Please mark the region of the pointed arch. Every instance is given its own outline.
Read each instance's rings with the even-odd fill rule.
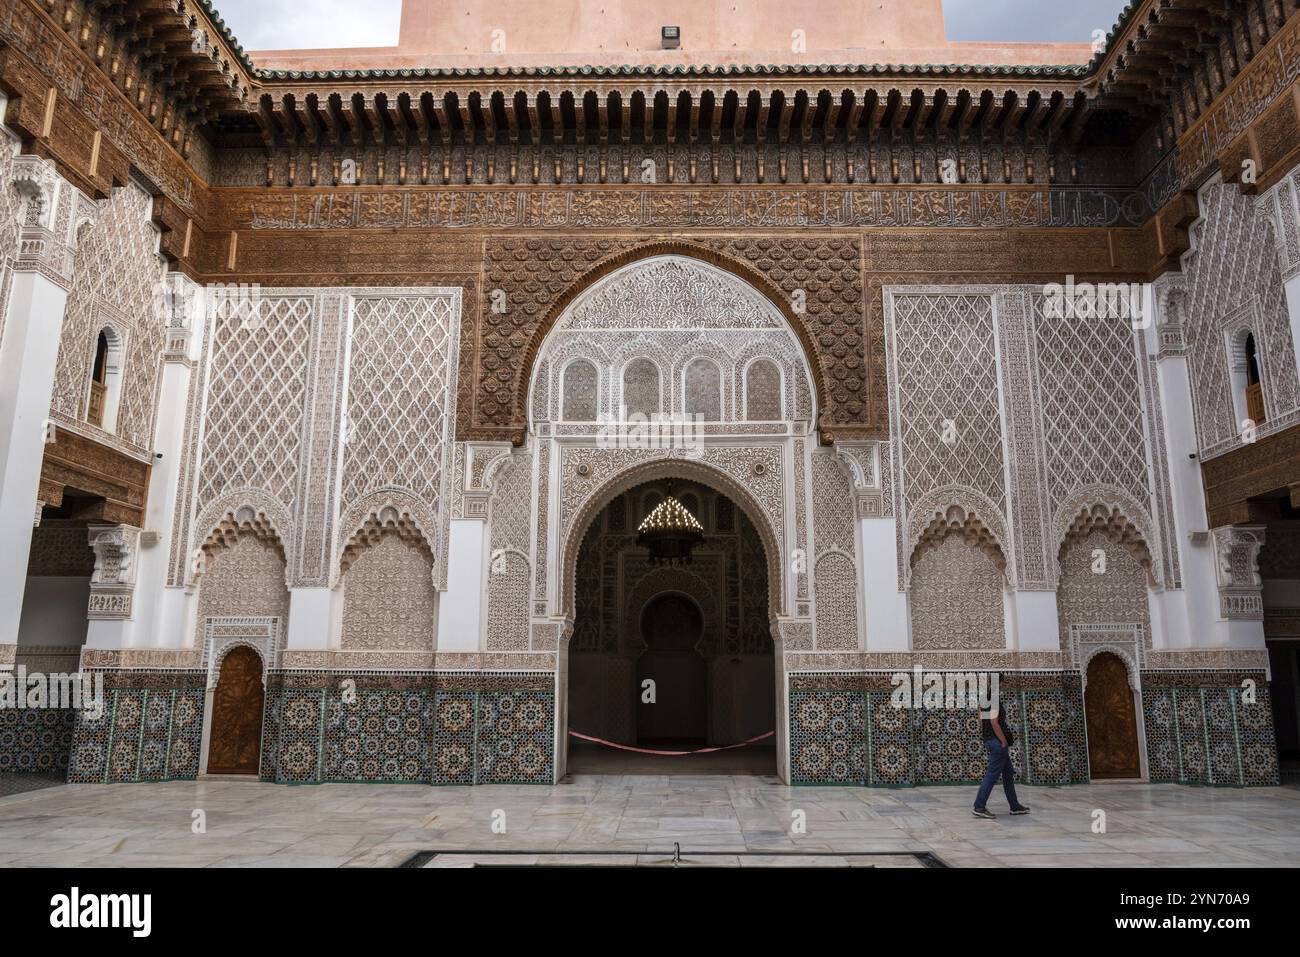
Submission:
[[[960,534],[989,554],[1004,575],[1010,579],[1013,573],[1004,544],[1007,540],[1002,513],[992,501],[975,490],[958,486],[946,486],[927,493],[913,507],[908,517],[905,545],[904,582],[910,581],[910,572],[924,544],[937,544],[950,534]]]

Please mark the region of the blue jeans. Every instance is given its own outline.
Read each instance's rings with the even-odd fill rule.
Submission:
[[[1001,777],[1009,805],[1012,811],[1021,807],[1014,788],[1015,773],[1008,748],[995,738],[984,741],[988,756],[988,767],[981,784],[974,805],[976,809],[983,810],[999,777]]]

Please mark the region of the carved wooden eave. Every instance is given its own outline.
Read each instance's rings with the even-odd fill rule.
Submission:
[[[1074,81],[1005,79],[973,75],[942,80],[900,75],[866,81],[853,77],[728,78],[727,83],[708,78],[653,77],[594,81],[582,76],[507,82],[471,78],[414,82],[408,78],[371,77],[349,81],[318,79],[265,82],[247,108],[268,147],[305,145],[318,142],[323,129],[334,143],[342,130],[349,145],[444,141],[533,145],[540,143],[588,144],[744,141],[792,144],[865,139],[887,130],[892,135],[1006,135],[1014,130],[1042,138],[1072,127],[1086,100]]]
[[[144,528],[150,465],[147,460],[128,455],[92,438],[64,428],[56,428],[54,441],[45,446],[38,497],[45,505],[60,506],[66,490],[73,490],[102,498],[93,515],[81,516],[115,524],[123,524]]]
[[[1158,125],[1159,139],[1168,146],[1180,140],[1217,101],[1266,46],[1285,30],[1300,5],[1296,0],[1142,0],[1129,6],[1108,38],[1106,48],[1090,63],[1090,75],[1084,86],[1101,104],[1150,116]]]
[[[189,156],[194,131],[226,112],[238,109],[254,84],[256,72],[239,45],[205,0],[14,0],[40,13],[65,34],[183,156]]]
[[[1277,519],[1276,501],[1268,502],[1260,500],[1285,489],[1292,507],[1300,507],[1300,425],[1295,425],[1203,462],[1201,466],[1209,528]]]

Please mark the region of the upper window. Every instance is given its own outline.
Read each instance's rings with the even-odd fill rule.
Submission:
[[[751,421],[778,421],[783,419],[780,371],[773,361],[765,359],[761,359],[752,363],[746,371],[745,380],[746,418]]]
[[[1247,416],[1256,423],[1262,423],[1265,419],[1265,414],[1255,337],[1252,333],[1247,333],[1244,344],[1245,352],[1245,374],[1246,380],[1245,393]]]
[[[114,331],[106,327],[98,333],[92,369],[86,417],[90,424],[110,432],[115,430],[120,389],[120,340]]]
[[[635,359],[625,367],[623,375],[623,403],[625,415],[629,416],[636,415],[649,416],[661,411],[660,382],[658,367],[649,359]]]
[[[1238,427],[1242,429],[1262,423],[1266,416],[1260,371],[1260,366],[1256,336],[1248,329],[1239,329],[1229,337],[1228,346],[1229,352],[1232,410],[1236,418]]]
[[[598,380],[596,366],[587,360],[578,360],[571,363],[565,368],[563,376],[563,405],[561,418],[566,421],[589,422],[597,420],[597,386]]]

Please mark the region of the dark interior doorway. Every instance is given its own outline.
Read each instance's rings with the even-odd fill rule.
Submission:
[[[708,709],[707,664],[698,647],[703,633],[703,618],[698,608],[690,599],[678,594],[664,593],[655,597],[645,608],[641,617],[641,631],[646,647],[638,660],[637,740],[640,745],[670,748],[699,747],[704,745],[707,737]]]
[[[647,482],[617,496],[594,520],[581,544],[576,569],[574,630],[569,653],[569,730],[587,737],[568,739],[569,773],[676,774],[775,774],[775,739],[761,737],[776,728],[775,660],[771,641],[767,558],[761,537],[747,516],[729,497],[701,483],[678,480]],[[690,564],[655,565],[647,548],[636,543],[638,526],[670,493],[703,527],[703,541],[694,548]],[[647,682],[653,682],[653,702],[647,700]],[[661,751],[690,751],[669,756]]]

